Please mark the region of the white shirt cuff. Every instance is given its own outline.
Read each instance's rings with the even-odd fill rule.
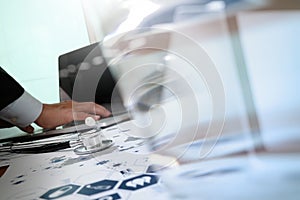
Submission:
[[[23,95],[13,102],[0,111],[0,118],[14,125],[21,127],[25,127],[29,125],[35,121],[38,118],[42,111],[43,106],[42,103],[33,97],[28,93],[24,91]]]

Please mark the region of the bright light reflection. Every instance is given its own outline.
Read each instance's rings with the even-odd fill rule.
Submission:
[[[224,1],[213,1],[209,3],[206,5],[206,8],[211,11],[217,11],[225,9],[225,5]]]
[[[160,7],[159,5],[147,0],[133,0],[128,2],[129,12],[129,14],[127,18],[118,28],[116,32],[118,33],[123,32],[125,32],[131,30],[135,28],[141,23],[144,18],[155,11]]]

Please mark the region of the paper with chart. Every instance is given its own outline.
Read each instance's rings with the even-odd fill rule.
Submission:
[[[145,194],[149,194],[159,196],[163,199],[168,197],[167,193],[162,191],[159,175],[156,172],[157,164],[154,165],[150,157],[146,152],[145,140],[131,137],[125,134],[127,130],[120,130],[116,126],[108,128],[104,132],[105,136],[114,139],[115,145],[103,151],[88,155],[76,155],[72,149],[68,149],[50,153],[24,155],[11,160],[10,166],[5,174],[1,179],[1,196],[5,199],[135,199],[146,198]]]

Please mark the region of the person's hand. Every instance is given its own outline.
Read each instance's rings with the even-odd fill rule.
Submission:
[[[92,102],[86,102],[82,103],[73,101],[66,101],[61,103],[53,104],[43,104],[43,108],[42,112],[35,122],[38,125],[44,128],[50,129],[66,124],[75,120],[75,121],[80,120],[84,120],[88,117],[92,117],[96,120],[98,120],[102,117],[107,117],[111,115],[110,111],[109,111],[102,106],[99,105]]]

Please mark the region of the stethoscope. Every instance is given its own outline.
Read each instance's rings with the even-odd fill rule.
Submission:
[[[120,115],[109,118],[105,118],[99,121],[95,121],[92,117],[87,117],[84,124],[74,126],[61,129],[52,130],[41,133],[13,138],[11,138],[8,140],[1,141],[0,146],[0,152],[27,153],[40,153],[51,152],[68,148],[74,148],[74,152],[79,155],[89,154],[104,150],[112,146],[114,143],[113,139],[106,138],[103,133],[104,128],[115,125],[117,123],[130,120],[128,114],[122,114]]]
[[[93,127],[93,129],[88,131],[79,133],[78,138],[79,145],[78,146],[74,148],[74,152],[79,155],[89,154],[104,150],[108,148],[114,144],[114,141],[111,139],[106,137],[103,133],[100,125],[91,117],[87,117],[85,120],[85,124],[90,127]]]

